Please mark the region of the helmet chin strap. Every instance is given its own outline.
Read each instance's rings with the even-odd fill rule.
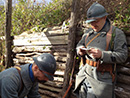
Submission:
[[[36,81],[42,83],[44,83],[48,81],[46,80],[38,80],[36,77]]]
[[[49,73],[45,71],[40,70],[42,71],[42,72],[47,74],[53,76],[54,74]]]

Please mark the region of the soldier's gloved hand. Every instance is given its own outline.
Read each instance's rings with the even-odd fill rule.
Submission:
[[[95,58],[101,58],[102,56],[102,51],[98,49],[92,48],[89,50],[89,53]]]

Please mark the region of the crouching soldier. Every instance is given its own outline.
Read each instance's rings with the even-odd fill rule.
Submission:
[[[25,98],[23,97],[27,96],[27,98],[41,98],[40,94],[38,92],[38,81],[44,82],[48,80],[53,80],[53,75],[56,69],[56,62],[54,58],[51,54],[45,53],[37,57],[35,57],[33,58],[34,62],[33,64],[26,64],[19,67],[18,66],[4,70],[5,71],[0,72],[0,94],[1,98]]]
[[[114,90],[115,74],[116,68],[115,64],[118,63],[122,63],[126,61],[128,53],[126,39],[123,31],[113,26],[112,25],[110,21],[107,17],[108,14],[105,9],[102,5],[96,2],[97,3],[92,4],[88,10],[87,13],[87,23],[90,23],[91,28],[86,31],[77,45],[77,52],[80,56],[85,58],[86,59],[86,63],[82,66],[81,65],[80,70],[78,73],[76,77],[75,93],[77,94],[78,98],[114,98]]]

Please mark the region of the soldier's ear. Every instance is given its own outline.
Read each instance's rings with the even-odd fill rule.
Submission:
[[[35,70],[39,70],[38,66],[35,64],[33,66],[34,71]]]

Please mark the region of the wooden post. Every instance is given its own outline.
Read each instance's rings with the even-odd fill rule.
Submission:
[[[12,7],[12,0],[6,0],[6,12],[5,10],[6,14],[6,21],[5,32],[5,36],[6,40],[5,38],[6,43],[5,41],[6,47],[6,65],[5,63],[6,67],[9,67],[13,65],[12,54],[12,44],[11,31],[11,26],[12,28],[11,23]]]
[[[64,80],[62,92],[60,93],[60,97],[63,97],[66,91],[69,86],[70,76],[73,65],[75,51],[75,47],[76,37],[75,39],[76,35],[76,31],[78,23],[80,19],[79,17],[80,5],[80,0],[73,0],[72,5],[71,19],[69,33],[68,40],[68,44],[67,57],[66,70],[65,68]],[[69,91],[67,95],[71,92]],[[69,96],[68,96],[69,98],[71,97]],[[67,96],[65,97],[67,98]]]

